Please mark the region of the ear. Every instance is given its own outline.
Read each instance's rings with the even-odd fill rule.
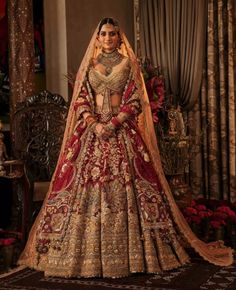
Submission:
[[[97,39],[98,43],[101,43],[100,36],[98,34]]]
[[[122,42],[121,36],[119,34],[118,46],[117,44],[118,48],[119,49],[120,49]]]
[[[97,44],[95,44],[97,48],[101,49],[102,45],[99,39],[99,36],[96,37],[96,42],[95,43]]]

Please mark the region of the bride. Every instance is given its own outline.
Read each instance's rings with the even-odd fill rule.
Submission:
[[[228,266],[233,262],[232,249],[224,247],[221,242],[206,244],[200,240],[193,234],[174,201],[162,169],[155,136],[149,103],[143,80],[137,60],[124,34],[120,29],[116,21],[111,18],[104,18],[99,24],[92,38],[77,74],[76,80],[61,151],[55,172],[51,182],[50,188],[41,210],[31,230],[26,247],[19,260],[19,264],[28,266],[43,271],[46,275],[66,277],[123,277],[135,272],[156,273],[165,270],[173,269],[189,262],[189,257],[184,248],[187,244],[193,248],[206,260],[217,265]]]

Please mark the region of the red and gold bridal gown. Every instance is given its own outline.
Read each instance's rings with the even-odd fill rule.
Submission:
[[[155,161],[152,157],[146,145],[151,139],[151,135],[146,137],[145,143],[137,124],[137,117],[140,112],[147,109],[148,104],[144,102],[136,85],[137,75],[129,57],[124,57],[121,63],[116,66],[108,76],[102,74],[91,66],[88,66],[81,90],[73,105],[78,119],[72,133],[66,142],[55,172],[51,187],[40,214],[31,232],[27,246],[20,258],[19,263],[45,272],[45,275],[68,277],[91,277],[95,276],[110,277],[122,277],[134,272],[141,272],[154,273],[175,268],[189,262],[189,258],[182,244],[182,237],[205,259],[218,265],[228,265],[232,263],[232,251],[219,243],[208,245],[197,239],[188,226],[178,209],[171,195],[168,191],[168,186],[162,174],[158,175],[153,165]],[[127,113],[129,117],[115,133],[112,137],[107,140],[100,139],[94,132],[93,126],[86,126],[81,115],[85,112],[89,112],[95,116],[98,121],[104,121],[104,113],[108,121],[121,112]],[[120,106],[112,107],[110,100],[114,91],[122,96]],[[94,98],[98,94],[104,94],[103,107],[96,105]]]

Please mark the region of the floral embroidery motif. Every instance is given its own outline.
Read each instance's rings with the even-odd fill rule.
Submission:
[[[99,139],[94,132],[85,126],[83,122],[79,121],[73,135],[66,145],[66,149],[58,167],[52,191],[46,201],[44,216],[37,231],[37,247],[39,268],[41,264],[48,275],[65,275],[65,271],[71,276],[107,276],[114,277],[125,276],[132,272],[143,272],[146,268],[147,272],[157,272],[163,269],[170,269],[188,261],[188,257],[180,244],[172,223],[169,207],[155,171],[152,166],[148,151],[137,129],[135,118],[131,117],[126,120],[115,134],[107,140]],[[139,97],[131,82],[125,95],[127,99],[121,105],[124,110],[136,113],[140,110]],[[77,100],[87,106],[80,98],[88,98],[84,92]],[[95,113],[95,117],[99,120],[100,115]],[[91,111],[91,107],[85,108]]]

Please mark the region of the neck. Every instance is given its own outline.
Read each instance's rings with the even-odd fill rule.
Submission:
[[[118,51],[116,50],[118,49],[106,50],[108,49],[104,50],[103,48],[102,53],[107,54],[111,54]]]

